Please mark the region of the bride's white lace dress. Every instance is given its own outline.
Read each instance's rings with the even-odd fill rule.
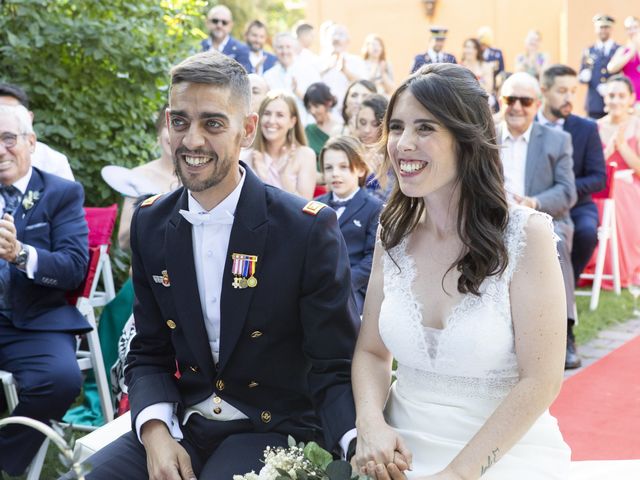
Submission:
[[[508,266],[503,276],[487,278],[481,286],[481,297],[466,294],[446,320],[443,330],[425,327],[422,322],[422,308],[413,295],[416,273],[414,260],[406,252],[407,238],[383,256],[384,295],[379,322],[380,334],[386,346],[398,362],[397,381],[392,385],[385,409],[386,420],[404,438],[413,454],[413,471],[409,473],[409,478],[435,473],[445,468],[481,427],[518,380],[518,373],[510,305],[509,283],[526,242],[524,227],[533,210],[512,207],[505,237],[509,258]],[[555,418],[546,411],[523,438],[483,475],[483,479],[504,480],[567,479],[570,461],[570,449],[563,440]]]

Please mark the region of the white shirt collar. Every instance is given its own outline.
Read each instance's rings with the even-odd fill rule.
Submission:
[[[224,49],[228,43],[230,39],[230,35],[227,35],[217,48],[215,46],[213,43],[213,39],[211,42],[212,48],[218,51],[219,52],[223,52]]]
[[[30,167],[26,175],[21,178],[14,183],[13,186],[20,191],[21,194],[24,194],[26,191],[29,183],[32,176],[33,169]]]
[[[234,217],[237,206],[246,176],[244,168],[240,165],[239,168],[241,174],[241,178],[238,184],[232,192],[214,208],[207,212],[197,201],[193,196],[191,191],[188,192],[188,211],[195,214],[208,213],[214,216],[221,215]]]
[[[602,49],[606,52],[610,52],[612,47],[613,47],[614,42],[611,38],[605,42],[603,42],[599,40],[596,42],[596,46],[601,49]]]
[[[502,141],[503,145],[507,139],[514,141],[521,138],[527,143],[529,143],[531,132],[533,125],[533,121],[530,125],[526,131],[516,139],[509,131],[506,121],[503,121],[501,126],[502,134]]]
[[[360,189],[361,188],[357,188],[352,194],[347,197],[343,198],[338,197],[335,193],[332,192],[332,200],[335,201],[348,201],[352,199],[358,192]]]
[[[553,122],[546,117],[543,113],[543,109],[541,108],[537,113],[537,118],[540,124],[543,125],[548,126],[552,128],[560,127],[562,128],[565,122],[565,118],[560,118]]]

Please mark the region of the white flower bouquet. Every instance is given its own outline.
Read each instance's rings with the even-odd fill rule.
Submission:
[[[314,442],[296,444],[295,440],[289,435],[289,447],[266,447],[263,459],[264,464],[259,473],[251,472],[241,475],[234,475],[233,480],[364,480],[369,477],[354,475],[350,464],[342,460],[334,460],[331,454]]]

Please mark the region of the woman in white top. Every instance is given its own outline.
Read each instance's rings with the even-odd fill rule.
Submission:
[[[260,105],[258,127],[256,136],[251,149],[245,156],[247,162],[253,170],[264,182],[305,198],[312,200],[316,184],[316,157],[314,151],[308,147],[303,126],[299,120],[299,114],[294,97],[282,91],[272,90],[267,95]]]
[[[386,59],[386,50],[382,38],[375,34],[369,34],[365,39],[362,49],[362,53],[367,71],[367,79],[374,83],[379,93],[383,93],[388,96],[392,94],[394,89],[394,84],[393,75],[390,62]]]

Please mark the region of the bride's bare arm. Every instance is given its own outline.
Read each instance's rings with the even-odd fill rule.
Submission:
[[[383,343],[378,331],[378,321],[383,295],[382,248],[378,241],[375,248],[372,270],[368,286],[363,315],[363,320],[355,350],[352,366],[352,381],[357,414],[356,421],[358,437],[355,462],[359,467],[370,462],[385,465],[394,460],[394,452],[402,453],[403,459],[397,454],[395,461],[399,464],[404,464],[404,460],[411,461],[411,456],[400,437],[386,422],[383,416],[383,410],[391,380],[391,370],[392,356]]]
[[[510,294],[515,340],[515,348],[519,370],[520,380],[482,427],[444,471],[452,474],[452,478],[477,479],[505,454],[530,428],[536,420],[550,405],[556,397],[562,384],[566,343],[566,303],[562,275],[551,231],[545,219],[538,215],[531,215],[525,230],[527,244],[520,257],[510,285]]]

